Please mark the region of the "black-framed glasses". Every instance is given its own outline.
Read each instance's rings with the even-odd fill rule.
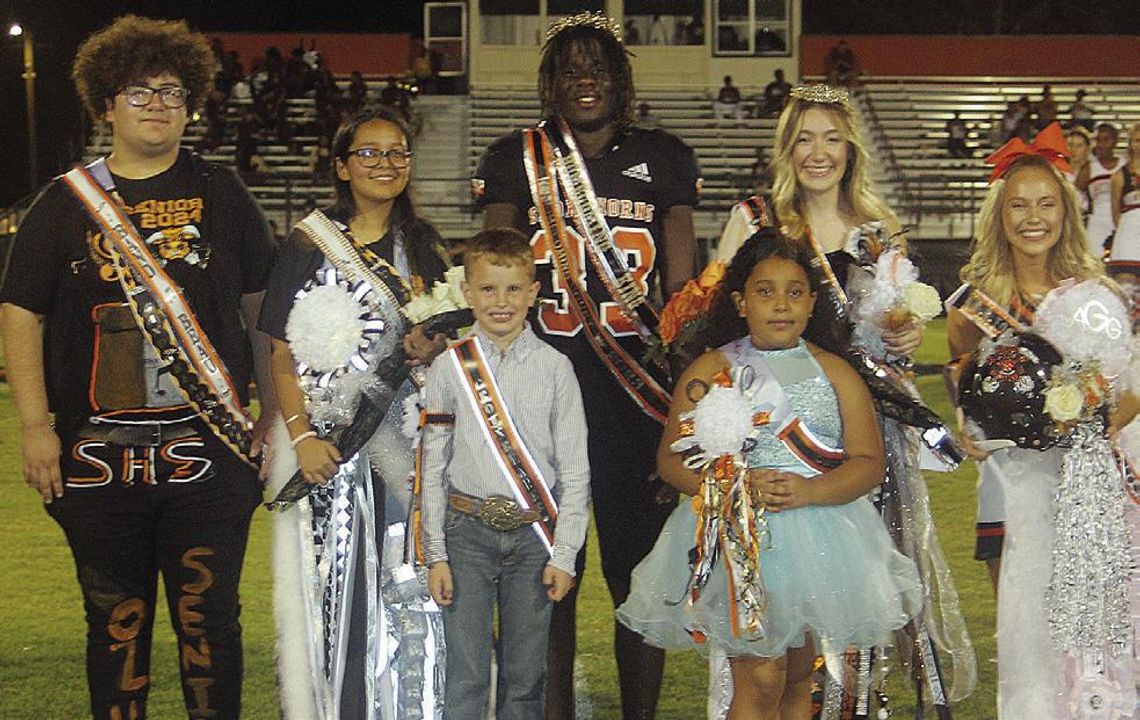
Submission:
[[[400,148],[381,150],[375,148],[365,147],[347,151],[346,156],[356,156],[362,166],[370,169],[379,166],[385,158],[396,168],[407,168],[414,154],[411,150]]]
[[[165,108],[174,109],[185,107],[191,90],[176,86],[168,86],[157,88],[144,85],[127,85],[120,92],[131,106],[138,107],[147,107],[156,93],[159,97]]]

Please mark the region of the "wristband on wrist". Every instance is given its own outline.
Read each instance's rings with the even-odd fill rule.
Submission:
[[[291,444],[294,449],[303,441],[309,438],[315,438],[319,434],[314,430],[310,430],[303,433],[292,439]]]

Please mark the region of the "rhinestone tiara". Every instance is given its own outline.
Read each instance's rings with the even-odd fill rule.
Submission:
[[[621,27],[617,22],[601,13],[596,11],[592,12],[585,11],[564,18],[552,24],[548,29],[545,36],[545,43],[549,43],[553,38],[562,32],[573,27],[584,26],[591,27],[609,33],[620,45],[623,41]]]
[[[846,107],[849,103],[849,95],[847,90],[820,83],[795,86],[790,92],[790,97],[801,101],[828,104],[838,104]]]

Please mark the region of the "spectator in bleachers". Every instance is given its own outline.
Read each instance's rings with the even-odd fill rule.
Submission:
[[[269,46],[266,50],[264,58],[263,66],[266,72],[279,78],[284,69],[285,62],[280,50],[274,46]]]
[[[1042,91],[1042,98],[1035,106],[1036,118],[1035,129],[1040,130],[1057,120],[1057,116],[1059,111],[1057,103],[1052,93],[1051,84],[1044,84]]]
[[[849,86],[857,82],[861,72],[859,61],[854,51],[845,40],[841,40],[831,48],[825,57],[824,64],[825,73],[830,84]]]
[[[1131,289],[1134,303],[1140,295],[1140,122],[1130,128],[1128,135],[1128,158],[1111,177],[1111,193],[1112,217],[1116,227],[1108,267],[1109,271],[1126,290]]]
[[[312,38],[308,49],[303,52],[302,59],[311,70],[317,70],[320,64],[320,57],[316,47],[315,38]]]
[[[661,123],[659,118],[650,112],[650,106],[647,102],[643,101],[638,104],[634,120],[634,124],[639,127],[646,129],[654,129],[661,128]]]
[[[315,134],[324,137],[330,141],[340,123],[341,113],[341,94],[331,73],[324,69],[324,73],[319,71],[315,78],[314,96],[316,120],[315,125]]]
[[[661,15],[655,14],[653,17],[649,33],[649,45],[668,45],[668,33]]]
[[[754,195],[762,196],[771,192],[772,180],[772,172],[771,165],[762,146],[755,147],[755,160],[750,170],[750,188]]]
[[[368,98],[368,89],[360,70],[353,70],[350,76],[350,81],[345,94],[343,111],[345,115],[351,115],[361,110],[367,102]]]
[[[703,45],[705,37],[703,22],[700,15],[694,15],[685,27],[684,37],[686,45]]]
[[[641,40],[640,32],[635,21],[631,18],[627,19],[623,28],[623,39],[626,45],[641,45]]]
[[[1094,116],[1095,112],[1093,107],[1083,99],[1088,95],[1084,89],[1078,89],[1076,93],[1076,101],[1069,107],[1068,112],[1074,125],[1079,125],[1084,127],[1091,133],[1095,128]]]
[[[244,174],[253,172],[252,158],[256,155],[260,138],[261,125],[252,107],[246,109],[238,126],[235,147],[235,162],[238,173]]]
[[[946,147],[949,156],[953,158],[965,158],[971,156],[967,146],[968,129],[964,120],[960,118],[960,113],[955,111],[952,118],[948,120],[945,126],[945,130],[947,134]]]
[[[395,77],[388,77],[386,86],[381,90],[379,98],[380,103],[399,115],[405,123],[410,122],[412,111],[412,95],[402,83],[398,83]]]
[[[266,92],[259,97],[255,99],[254,107],[260,126],[264,130],[272,129],[279,144],[288,145],[292,142],[292,127],[288,120],[286,99],[284,86],[279,85],[267,86]]]
[[[756,31],[754,38],[754,52],[759,55],[764,54],[777,54],[784,53],[787,48],[786,43],[782,37],[773,31],[767,26],[763,26]]]
[[[725,118],[742,119],[744,115],[742,104],[742,98],[738,88],[733,85],[731,76],[724,76],[724,84],[720,89],[716,99],[713,104],[714,118]]]
[[[1070,171],[1065,174],[1077,189],[1082,221],[1087,225],[1090,208],[1090,199],[1088,193],[1088,183],[1090,175],[1090,156],[1092,141],[1092,133],[1086,128],[1080,125],[1075,125],[1066,130],[1066,141],[1070,156]]]
[[[243,77],[236,80],[231,87],[229,97],[233,100],[241,102],[252,100],[252,90],[250,82]]]
[[[774,72],[774,80],[766,85],[763,94],[763,104],[757,114],[760,117],[771,117],[779,114],[787,103],[792,85],[785,80],[785,74],[783,69],[778,68]]]
[[[1111,190],[1111,180],[1124,161],[1115,155],[1115,147],[1118,141],[1118,132],[1116,127],[1109,123],[1102,123],[1096,126],[1092,159],[1090,161],[1090,175],[1087,188],[1090,198],[1090,214],[1088,222],[1088,234],[1090,246],[1097,257],[1101,257],[1110,244],[1115,227],[1112,211]]]
[[[1004,141],[1005,133],[1002,126],[1003,115],[995,114],[991,117],[989,127],[986,134],[986,143],[991,149],[995,149],[1001,145]]]
[[[330,143],[329,138],[324,135],[320,135],[310,151],[309,162],[309,167],[312,178],[316,182],[328,180],[331,166]]]
[[[208,95],[204,108],[204,114],[207,126],[206,133],[195,149],[199,152],[205,152],[216,148],[223,143],[225,130],[226,108],[227,94],[216,87]]]
[[[305,96],[310,87],[310,71],[308,65],[303,61],[304,50],[301,45],[292,50],[289,58],[285,63],[282,78],[286,98],[300,98]]]

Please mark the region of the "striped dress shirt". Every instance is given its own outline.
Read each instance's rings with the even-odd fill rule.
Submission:
[[[558,504],[551,565],[574,575],[576,555],[584,543],[588,521],[589,477],[586,423],[579,385],[569,359],[537,337],[528,324],[505,351],[500,350],[476,323],[472,331],[500,390],[502,401]],[[449,492],[458,492],[481,498],[493,496],[515,497],[483,429],[483,420],[471,404],[463,381],[457,374],[451,350],[439,355],[428,370],[423,403],[428,413],[455,415],[455,426],[427,425],[423,434],[424,454],[422,473],[424,553],[427,564],[446,561],[445,522]]]

